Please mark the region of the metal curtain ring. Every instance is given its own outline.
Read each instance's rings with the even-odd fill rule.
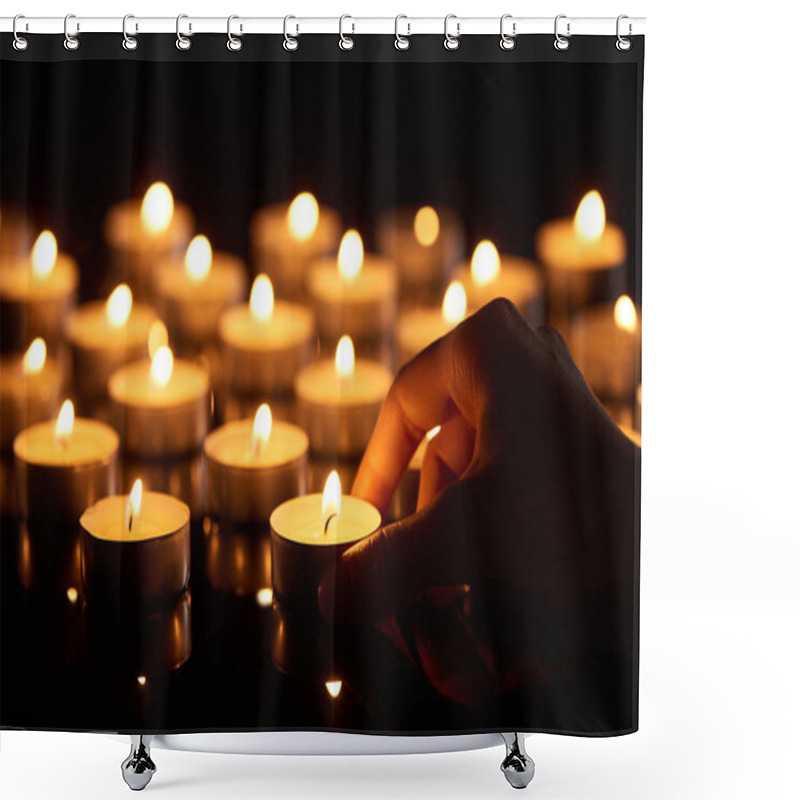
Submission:
[[[290,20],[294,20],[296,19],[293,15],[288,15],[284,18],[283,29],[284,40],[283,45],[284,49],[291,52],[296,50],[299,45],[298,39],[289,35],[288,30],[288,24]],[[299,25],[296,28],[296,33],[299,33]]]
[[[354,39],[350,36],[345,36],[343,32],[343,25],[345,20],[348,19],[352,20],[352,16],[345,14],[340,17],[339,24],[339,37],[340,35],[339,45],[340,49],[347,51],[352,50],[355,45]],[[355,33],[355,24],[354,21],[351,25],[351,33]]]
[[[63,46],[68,50],[72,51],[77,50],[80,45],[78,38],[69,34],[68,25],[69,27],[69,20],[76,18],[76,14],[67,14],[64,19],[64,39]],[[76,31],[79,31],[79,24],[76,24]]]
[[[511,35],[507,35],[504,30],[505,22],[508,19],[512,19],[514,15],[508,14],[504,14],[500,20],[500,47],[504,50],[513,50],[516,44],[516,23],[512,21],[512,31]]]
[[[13,35],[13,48],[18,51],[23,51],[27,49],[29,45],[28,39],[18,34],[18,20],[25,19],[25,15],[19,14],[13,17],[12,29]],[[27,22],[26,24],[26,31],[27,29]]]
[[[626,15],[621,15],[617,18],[616,25],[616,32],[617,40],[615,45],[618,50],[624,52],[630,50],[632,43],[630,39],[622,36],[620,31],[621,25],[621,21],[630,18]],[[632,34],[632,26],[630,22],[628,24],[628,34]]]
[[[243,43],[242,39],[232,35],[231,28],[231,24],[233,20],[239,19],[238,15],[232,15],[228,17],[227,26],[227,32],[228,40],[226,45],[229,51],[236,52],[242,49]],[[240,24],[240,32],[242,31],[242,27]]]
[[[188,19],[188,14],[179,14],[176,19],[176,47],[180,50],[185,51],[191,48],[192,44],[191,39],[181,33],[180,27],[182,19]],[[189,23],[189,33],[192,30],[191,23]]]
[[[452,51],[458,49],[460,45],[460,22],[459,22],[456,14],[449,14],[445,17],[444,24],[444,41],[443,43],[445,48]],[[449,33],[448,28],[448,24],[451,19],[456,19],[456,35],[454,36]]]
[[[406,36],[402,36],[399,32],[399,23],[401,19],[408,19],[406,15],[402,14],[395,17],[395,40],[394,45],[397,50],[404,51],[409,49],[411,32],[410,23],[407,22],[407,31]]]
[[[562,19],[567,19],[567,15],[560,14],[555,17],[554,26],[554,33],[555,37],[554,44],[555,49],[562,51],[569,49],[570,43],[569,39],[570,33],[571,23],[567,21],[567,36],[565,37],[559,34],[559,21]]]
[[[122,40],[122,47],[127,50],[130,51],[136,50],[138,46],[138,39],[134,36],[130,36],[127,32],[127,23],[129,19],[135,19],[134,15],[128,14],[123,17],[122,28],[123,39]],[[135,30],[138,31],[138,22],[135,26]]]

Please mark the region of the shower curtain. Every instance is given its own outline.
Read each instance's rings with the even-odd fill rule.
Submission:
[[[643,37],[626,51],[606,36],[574,36],[562,50],[549,35],[520,36],[508,50],[493,36],[463,36],[452,50],[437,36],[412,36],[405,50],[390,36],[355,35],[348,50],[335,35],[243,36],[230,48],[225,34],[187,35],[179,48],[174,34],[145,34],[128,50],[118,34],[78,34],[75,49],[57,35],[30,35],[24,51],[0,36],[0,309],[2,361],[2,534],[0,538],[0,727],[145,732],[320,730],[410,735],[502,731],[605,735],[630,733],[638,727],[638,692],[642,114]]]

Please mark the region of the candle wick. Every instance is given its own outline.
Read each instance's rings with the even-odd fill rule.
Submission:
[[[335,527],[338,517],[338,513],[332,512],[326,519],[324,525],[323,532],[323,536],[327,535],[330,527]]]

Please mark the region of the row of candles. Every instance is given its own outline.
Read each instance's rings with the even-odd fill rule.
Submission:
[[[603,200],[595,190],[584,197],[572,218],[546,223],[536,235],[545,275],[529,260],[500,253],[490,240],[479,241],[469,262],[463,262],[463,234],[456,215],[427,206],[391,216],[378,230],[381,254],[367,253],[357,230],[342,231],[338,215],[304,191],[291,202],[257,211],[250,226],[256,275],[246,303],[247,270],[239,258],[213,250],[206,236],[192,236],[192,214],[159,182],[141,198],[117,205],[108,212],[105,230],[112,266],[128,277],[106,299],[75,307],[79,270],[48,230],[39,234],[29,256],[4,257],[0,274],[4,351],[28,340],[26,350],[3,356],[0,390],[3,451],[13,443],[19,511],[27,526],[47,540],[55,527],[80,525],[81,580],[86,597],[143,607],[159,599],[172,603],[186,595],[189,577],[189,505],[168,494],[145,490],[137,479],[129,495],[118,495],[117,458],[172,459],[203,449],[206,483],[205,514],[223,524],[246,529],[270,524],[269,574],[256,570],[261,586],[249,586],[263,604],[280,603],[284,610],[313,605],[320,576],[346,546],[374,532],[382,521],[377,508],[341,492],[339,473],[331,471],[320,494],[307,494],[310,456],[348,462],[363,453],[392,378],[394,345],[401,365],[494,297],[509,297],[532,323],[548,319],[565,334],[577,363],[598,395],[610,403],[641,403],[637,386],[640,325],[635,304],[618,290],[624,284],[625,240],[620,229],[606,221]],[[76,417],[72,400],[62,401],[63,365],[47,351],[56,351],[68,343],[74,395],[80,409],[97,418]],[[412,512],[425,441],[411,464],[397,515]],[[211,431],[214,401],[222,405],[223,426]],[[440,296],[439,305],[408,303]],[[282,413],[286,398],[294,399],[293,413]],[[273,636],[284,637],[288,613]],[[324,480],[311,475],[312,488],[321,489]],[[287,650],[274,640],[274,655]]]

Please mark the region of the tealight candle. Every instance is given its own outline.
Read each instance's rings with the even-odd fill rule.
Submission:
[[[104,497],[86,509],[80,518],[83,587],[88,601],[102,600],[105,604],[117,605],[172,604],[188,587],[190,568],[190,511],[185,504],[169,495],[143,490],[142,481],[137,479],[130,494]]]
[[[189,245],[181,262],[173,258],[160,261],[153,277],[160,312],[178,348],[190,353],[195,353],[216,341],[219,318],[225,309],[240,302],[244,296],[246,277],[246,270],[241,260],[228,254],[213,251],[208,239],[204,236],[195,236]]]
[[[28,258],[17,258],[4,265],[0,273],[0,337],[4,351],[24,349],[35,337],[42,337],[54,350],[60,343],[62,325],[68,312],[75,304],[79,277],[77,264],[71,257],[59,252],[55,236],[49,231],[43,231],[37,239]]]
[[[313,363],[302,369],[295,379],[298,423],[308,432],[312,452],[349,457],[361,455],[367,445],[382,404],[392,382],[391,372],[380,363],[355,358],[354,347],[351,339],[344,335],[337,345],[335,358]]]
[[[536,250],[546,270],[548,299],[548,318],[566,337],[569,321],[577,311],[589,305],[607,301],[619,295],[624,287],[624,266],[626,258],[626,243],[624,234],[619,227],[607,221],[604,202],[598,191],[592,190],[583,197],[573,217],[554,220],[541,226],[536,236]]]
[[[268,404],[262,404],[253,420],[242,420],[226,424],[209,434],[204,443],[208,488],[208,511],[213,516],[229,520],[237,524],[266,524],[272,511],[282,502],[305,492],[309,441],[305,432],[295,425],[273,419]]]
[[[312,312],[300,305],[275,299],[270,279],[265,275],[259,275],[253,283],[249,304],[232,307],[223,313],[219,322],[219,334],[225,378],[224,386],[235,395],[268,397],[291,394],[294,379],[299,369],[310,361],[314,352],[314,322]]]
[[[570,330],[570,343],[573,359],[591,388],[601,400],[624,401],[631,409],[631,418],[627,421],[632,424],[632,412],[635,392],[640,378],[641,330],[636,308],[630,297],[622,294],[613,306],[603,306],[585,311],[574,320]]]
[[[463,284],[454,280],[448,287],[440,308],[415,308],[401,313],[398,324],[397,336],[398,340],[398,361],[401,365],[410,360],[433,342],[445,335],[466,317],[467,309],[467,296]]]
[[[317,596],[320,579],[346,549],[375,532],[381,524],[380,512],[367,501],[351,496],[342,496],[337,473],[333,471],[327,480],[324,492],[297,497],[287,501],[274,510],[270,518],[272,552],[274,604],[272,630],[272,658],[278,669],[288,674],[312,672],[331,673],[334,668],[333,637],[318,611]]]
[[[342,238],[337,258],[319,259],[311,265],[308,280],[309,293],[318,331],[323,343],[332,344],[347,334],[364,348],[376,347],[379,352],[383,343],[391,338],[397,314],[398,292],[397,272],[393,263],[377,255],[365,254],[361,238],[356,230],[348,230]]]
[[[341,232],[341,220],[336,212],[319,204],[311,192],[300,192],[292,202],[271,205],[257,211],[251,220],[250,235],[253,263],[257,273],[269,274],[275,283],[279,296],[293,300],[304,299],[306,292],[306,280],[308,267],[311,262],[334,251]]]
[[[418,208],[403,208],[388,212],[380,220],[377,232],[378,249],[398,266],[402,299],[405,304],[412,305],[434,302],[440,296],[449,272],[453,266],[463,259],[465,243],[463,228],[457,216],[452,212],[445,209],[436,210],[429,205]]]
[[[108,211],[104,226],[105,239],[110,250],[113,273],[129,282],[138,297],[147,300],[152,296],[151,280],[155,264],[165,257],[182,253],[189,242],[194,224],[191,213],[185,205],[175,203],[169,187],[164,182],[156,182],[149,187],[143,198],[128,200],[115,205]]]
[[[499,254],[494,244],[488,240],[483,240],[476,246],[469,264],[462,264],[455,270],[454,277],[464,285],[466,291],[469,311],[475,311],[496,298],[505,297],[514,303],[520,311],[533,324],[541,322],[544,317],[544,289],[541,277],[534,263],[527,259],[506,254]]]
[[[189,361],[174,359],[169,346],[161,346],[150,360],[137,361],[122,367],[112,374],[109,383],[112,422],[119,432],[125,453],[143,457],[184,455],[200,447],[208,430],[210,417],[210,380],[207,370]]]
[[[127,363],[147,357],[148,353],[148,336],[152,325],[156,318],[154,311],[147,306],[134,303],[130,288],[124,283],[116,287],[105,301],[95,301],[80,306],[69,314],[66,320],[64,334],[71,348],[73,371],[73,385],[80,401],[90,409],[107,398],[108,379],[115,370]]]

